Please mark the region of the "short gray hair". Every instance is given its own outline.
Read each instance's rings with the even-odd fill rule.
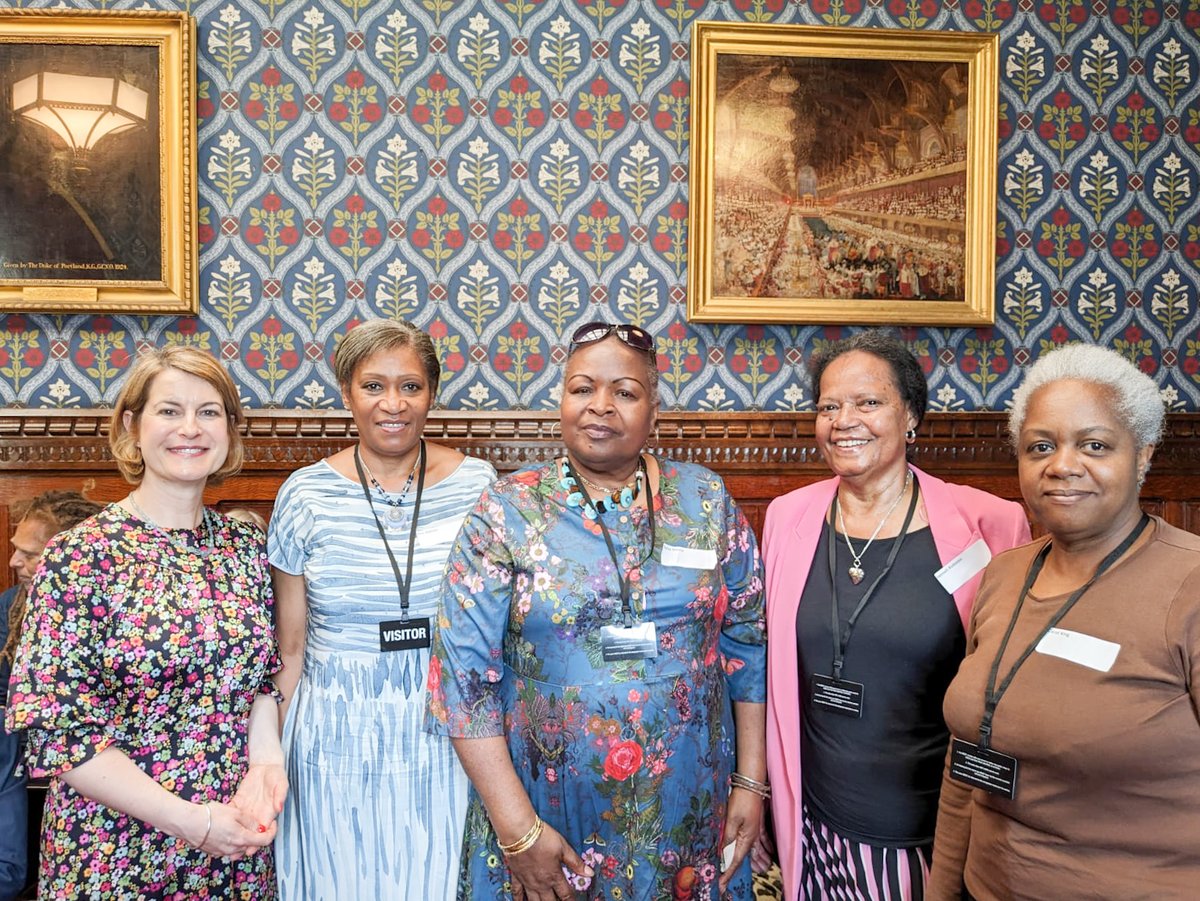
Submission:
[[[1156,383],[1124,357],[1110,349],[1086,344],[1068,344],[1040,357],[1028,370],[1021,384],[1014,393],[1008,419],[1010,438],[1015,449],[1026,418],[1030,398],[1041,388],[1058,381],[1073,380],[1095,384],[1110,389],[1115,396],[1114,412],[1133,435],[1139,448],[1158,444],[1162,435],[1165,416],[1164,406]]]

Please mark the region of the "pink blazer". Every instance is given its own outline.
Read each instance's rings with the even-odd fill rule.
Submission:
[[[762,547],[766,573],[768,649],[767,724],[767,765],[772,788],[772,808],[787,901],[798,898],[802,866],[800,747],[800,681],[795,634],[797,609],[813,561],[823,522],[839,483],[838,477],[798,489],[773,501],[766,514]],[[945,482],[914,467],[940,561],[945,565],[981,537],[995,554],[1030,540],[1029,525],[1022,506],[977,489]],[[978,574],[953,593],[965,632],[982,574]]]

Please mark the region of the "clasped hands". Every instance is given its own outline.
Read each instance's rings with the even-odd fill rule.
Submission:
[[[186,837],[192,845],[210,855],[235,861],[252,855],[273,841],[277,831],[277,820],[289,787],[283,764],[251,764],[232,799],[226,803],[215,801],[196,805],[198,813],[193,816],[193,825]]]

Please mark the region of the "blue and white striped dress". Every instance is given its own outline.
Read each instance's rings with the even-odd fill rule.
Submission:
[[[468,786],[467,779],[448,740],[423,730],[429,649],[381,653],[379,623],[400,617],[399,594],[387,554],[360,486],[322,461],[293,473],[280,490],[269,528],[270,563],[285,572],[306,577],[309,622],[302,676],[285,725],[283,738],[290,788],[275,844],[281,901],[381,901],[452,898],[457,881]],[[410,598],[410,616],[435,616],[444,565],[463,518],[496,474],[490,463],[467,457],[450,477],[424,490],[417,533]],[[400,522],[389,522],[389,507],[374,497],[402,574],[405,568],[411,516],[411,497],[404,500]]]

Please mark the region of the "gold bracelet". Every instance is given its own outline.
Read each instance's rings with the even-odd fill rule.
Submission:
[[[535,821],[528,831],[522,837],[507,845],[498,841],[499,848],[507,857],[520,854],[530,849],[536,842],[542,833],[545,825],[543,820],[535,814]]]
[[[769,783],[759,782],[734,771],[730,777],[730,782],[731,788],[741,788],[757,795],[764,800],[770,799],[771,789]]]
[[[211,802],[206,802],[201,805],[206,813],[206,827],[203,836],[200,841],[191,846],[196,849],[200,849],[208,839],[212,828],[212,815]]]

